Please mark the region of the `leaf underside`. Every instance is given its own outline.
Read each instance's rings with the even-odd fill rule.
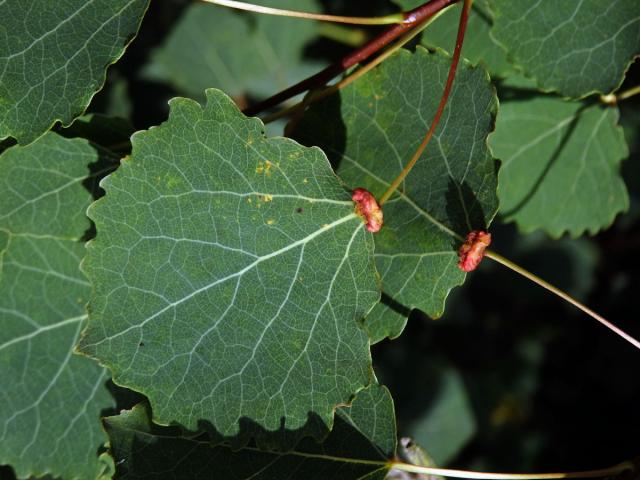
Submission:
[[[271,431],[282,429],[321,436],[331,424],[334,410],[371,381],[371,364],[368,340],[359,323],[379,298],[373,255],[373,240],[354,210],[350,195],[332,171],[321,150],[305,148],[286,138],[265,139],[261,121],[244,117],[230,99],[220,91],[208,89],[206,107],[186,99],[173,99],[168,122],[132,137],[133,155],[123,161],[120,168],[101,183],[107,194],[89,209],[98,230],[97,240],[90,242],[84,268],[95,288],[88,327],[79,348],[110,368],[117,383],[141,392],[149,397],[157,423],[177,422],[193,430],[201,420],[224,436],[238,435],[240,421]]]
[[[91,360],[71,354],[86,318],[85,307],[90,291],[89,284],[78,268],[85,249],[79,239],[90,225],[84,214],[92,196],[81,184],[89,174],[89,165],[98,159],[98,154],[86,141],[65,139],[53,133],[49,133],[28,147],[13,146],[0,156],[0,188],[5,194],[0,204],[0,361],[3,370],[0,379],[0,464],[10,464],[20,478],[48,474],[65,478],[95,478],[102,469],[97,452],[107,439],[98,422],[101,411],[114,405],[104,385],[108,377],[105,370]]]
[[[486,145],[487,136],[492,129],[497,107],[496,96],[483,68],[474,68],[465,63],[459,66],[450,99],[431,143],[398,192],[384,206],[385,226],[374,236],[376,265],[382,277],[383,292],[405,307],[420,309],[435,318],[443,313],[445,299],[451,289],[464,281],[465,275],[457,266],[457,248],[468,231],[486,227],[496,213],[496,167]],[[415,52],[399,51],[381,65],[337,93],[310,107],[293,134],[304,144],[320,146],[336,166],[340,176],[353,187],[364,187],[379,197],[399,173],[414,152],[428,128],[440,98],[451,59],[441,52],[431,53],[418,46]],[[390,316],[387,327],[388,334],[395,337],[399,333],[397,316]],[[382,326],[378,323],[374,337],[379,338]]]
[[[58,121],[68,125],[85,110],[93,96],[104,85],[106,68],[117,60],[136,33],[150,0],[69,0],[62,2],[51,2],[47,0],[6,0],[0,3],[0,16],[3,20],[0,29],[0,140],[12,136],[21,144],[30,143],[47,131]]]

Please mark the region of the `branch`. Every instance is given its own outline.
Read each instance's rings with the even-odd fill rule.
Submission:
[[[299,119],[301,113],[310,105],[322,99],[347,86],[377,66],[418,35],[450,7],[446,7],[415,28],[411,29],[396,42],[375,58],[352,72],[336,83],[321,89],[313,91],[302,100],[296,104],[275,112],[264,117],[262,121],[266,124],[283,117],[293,116],[292,122],[286,127],[285,136],[289,136],[286,131],[292,131],[291,125],[296,123],[296,119]]]
[[[245,115],[253,116],[260,112],[273,107],[288,99],[306,91],[323,85],[336,76],[366,59],[400,36],[419,25],[444,8],[460,0],[431,0],[431,1],[403,14],[404,22],[392,25],[361,47],[350,53],[337,62],[330,65],[316,74],[284,90],[261,102],[244,110]]]

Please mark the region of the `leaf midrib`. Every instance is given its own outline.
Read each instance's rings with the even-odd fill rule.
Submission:
[[[331,223],[323,226],[305,237],[271,253],[258,257],[253,262],[234,273],[226,276],[193,291],[180,299],[170,303],[138,324],[132,325],[125,329],[111,336],[106,336],[98,342],[91,344],[85,344],[84,347],[95,347],[107,341],[110,341],[127,333],[133,330],[144,327],[147,323],[170,309],[179,305],[195,296],[231,279],[241,276],[263,262],[270,259],[278,256],[301,245],[305,245],[318,236],[346,222],[359,218],[356,213],[351,213]]]

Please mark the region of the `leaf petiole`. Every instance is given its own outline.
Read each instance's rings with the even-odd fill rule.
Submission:
[[[454,51],[448,75],[440,102],[430,127],[418,148],[407,164],[381,197],[378,203],[382,206],[391,196],[400,185],[413,168],[424,151],[433,135],[442,115],[451,91],[460,56],[466,30],[469,12],[472,6],[473,0],[464,0],[464,4],[462,9]]]
[[[426,21],[417,27],[410,30],[395,43],[371,61],[351,73],[335,84],[326,87],[311,93],[301,101],[295,104],[266,116],[263,118],[263,122],[267,124],[281,118],[295,114],[302,110],[311,104],[316,102],[347,86],[374,68],[388,58],[418,35],[453,5],[449,5],[432,16]]]
[[[554,286],[532,273],[520,266],[500,255],[490,250],[485,250],[485,256],[497,262],[530,280],[568,302],[596,320],[615,333],[639,349],[640,349],[640,342],[616,326],[563,291]]]
[[[358,25],[381,25],[398,24],[404,22],[404,16],[402,12],[379,17],[362,17],[340,16],[297,11],[275,8],[243,2],[232,0],[202,0],[204,2],[226,7],[263,14],[328,22]]]
[[[638,85],[629,89],[619,93],[611,93],[604,95],[600,95],[600,101],[605,104],[610,106],[614,106],[620,101],[625,100],[636,95],[640,94],[640,85]]]
[[[624,100],[636,95],[640,94],[640,85],[631,88],[616,95],[618,101]]]
[[[484,472],[477,472],[461,470],[455,470],[442,468],[426,467],[399,462],[391,462],[390,468],[412,473],[458,478],[486,480],[544,480],[574,478],[598,478],[616,475],[626,471],[634,470],[634,466],[631,462],[627,461],[611,467],[602,469],[586,471],[533,474],[522,473],[512,474]]]

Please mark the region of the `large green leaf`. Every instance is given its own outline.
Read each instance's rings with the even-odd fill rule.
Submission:
[[[135,36],[149,0],[69,0],[62,2],[52,2],[48,0],[6,0],[0,3],[0,60],[0,138],[15,137],[21,145],[31,142],[44,133],[58,120],[67,125],[87,107],[92,97],[102,86],[105,80],[105,69],[123,54],[126,44]]]
[[[507,60],[506,53],[502,47],[492,38],[490,31],[493,22],[485,1],[475,1],[469,15],[467,28],[462,52],[462,56],[474,64],[482,62],[492,76],[503,77],[513,72],[513,68]],[[438,47],[452,53],[455,44],[462,5],[462,1],[447,10],[423,32],[421,39],[421,44],[431,48]],[[414,8],[424,3],[422,0],[395,0],[405,10]]]
[[[181,92],[199,98],[205,89],[211,87],[219,88],[234,96],[249,92],[257,95],[268,96],[313,73],[318,68],[315,64],[302,61],[303,48],[316,34],[317,26],[312,22],[266,15],[240,15],[233,10],[210,5],[194,3],[179,20],[163,45],[152,54],[152,60],[145,70],[145,75],[151,79],[169,82]],[[310,11],[318,11],[316,0],[273,0],[263,3],[273,7]]]
[[[435,318],[442,314],[446,297],[451,288],[462,283],[465,277],[457,265],[457,250],[460,240],[470,230],[487,227],[497,208],[495,163],[486,147],[486,139],[493,126],[498,101],[485,70],[460,64],[452,93],[432,142],[398,192],[384,205],[385,225],[375,236],[376,264],[383,280],[383,291],[396,301],[410,308],[419,308]],[[419,46],[414,53],[400,51],[368,74],[332,96],[312,106],[296,129],[295,136],[307,145],[319,145],[338,166],[340,176],[353,187],[365,187],[378,198],[398,174],[416,149],[428,128],[437,107],[451,60],[442,53],[431,53]],[[396,326],[389,326],[389,331],[396,331]]]
[[[95,288],[88,328],[79,348],[111,368],[115,381],[149,396],[157,423],[165,424],[176,421],[194,430],[201,419],[211,423],[222,435],[236,435],[242,418],[268,429],[302,429],[309,421],[331,426],[334,409],[370,382],[371,366],[368,340],[359,323],[379,298],[373,255],[373,240],[354,210],[350,194],[336,177],[321,150],[305,148],[283,137],[266,140],[261,121],[244,117],[226,94],[208,89],[206,107],[187,99],[172,99],[169,120],[161,126],[133,135],[133,155],[102,183],[107,195],[92,206],[89,215],[97,224],[98,238],[89,244],[85,269]]]
[[[598,0],[565,1],[543,0],[528,3],[509,0],[489,0],[494,17],[494,26],[492,32],[495,38],[504,45],[513,61],[528,75],[536,79],[539,87],[547,91],[557,91],[567,96],[581,97],[593,92],[609,93],[617,88],[623,80],[624,73],[634,56],[640,54],[640,10],[637,0],[612,0],[604,3]]]
[[[628,208],[628,195],[620,174],[620,163],[628,154],[622,130],[617,124],[618,116],[617,108],[562,101],[557,98],[534,98],[502,102],[495,133],[489,139],[494,154],[503,161],[500,173],[499,194],[502,214],[506,220],[515,221],[524,232],[540,228],[557,238],[567,231],[574,237],[588,231],[593,234],[611,224],[615,216]]]
[[[228,445],[213,445],[204,439],[188,438],[177,428],[159,427],[151,423],[148,409],[143,405],[139,405],[114,417],[108,417],[104,421],[110,439],[111,451],[116,461],[119,479],[163,479],[169,477],[176,480],[207,477],[233,480],[293,478],[316,479],[338,478],[345,480],[353,479],[382,480],[388,470],[387,463],[395,455],[396,433],[392,398],[387,389],[377,385],[373,385],[358,394],[350,407],[337,408],[335,425],[329,436],[321,445],[308,438],[286,453],[262,451],[248,445],[236,451]]]
[[[86,318],[85,307],[91,288],[78,267],[85,250],[80,239],[89,226],[85,211],[92,197],[82,184],[89,174],[89,164],[96,162],[98,154],[86,141],[65,139],[53,133],[49,133],[28,147],[13,146],[0,156],[0,189],[3,193],[0,205],[0,369],[0,464],[11,464],[20,478],[49,474],[66,478],[95,478],[102,469],[97,452],[107,439],[99,424],[100,411],[113,405],[104,384],[108,377],[106,371],[88,359],[71,354]]]

